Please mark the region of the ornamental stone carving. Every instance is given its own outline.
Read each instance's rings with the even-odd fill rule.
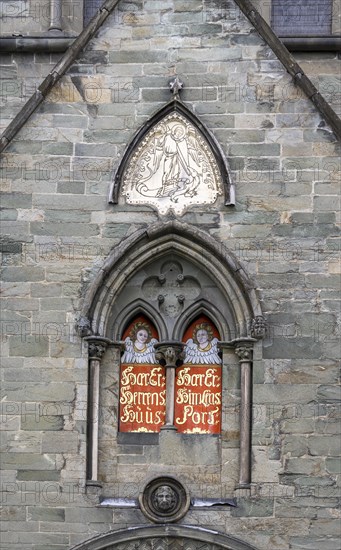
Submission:
[[[252,346],[246,345],[239,345],[235,350],[236,355],[239,357],[239,361],[242,362],[248,362],[252,361]]]
[[[171,486],[167,485],[163,485],[158,487],[152,495],[152,498],[154,509],[162,513],[170,513],[174,510],[177,505],[178,501],[178,495]]]
[[[91,324],[90,320],[86,317],[83,316],[78,319],[77,324],[77,330],[80,336],[82,337],[91,335]]]
[[[105,343],[89,341],[88,346],[88,351],[90,359],[96,359],[101,360],[105,352],[107,347]]]
[[[251,336],[254,338],[261,339],[265,336],[266,332],[266,322],[263,316],[261,315],[257,315],[251,322]]]
[[[139,501],[141,509],[145,516],[156,523],[174,522],[179,520],[187,513],[190,503],[190,498],[186,489],[177,479],[170,476],[163,476],[154,479],[147,484],[139,496]]]
[[[178,317],[183,309],[184,304],[198,297],[201,291],[201,286],[197,279],[183,274],[183,268],[179,261],[167,261],[160,267],[160,275],[149,277],[142,283],[142,292],[145,298],[149,300],[157,301],[159,310],[165,317],[175,318]]]
[[[185,356],[184,349],[184,344],[179,342],[165,342],[161,343],[155,344],[155,348],[156,352],[155,356],[158,362],[162,365],[168,367],[178,367],[182,365]]]
[[[166,214],[170,209],[177,214],[182,214],[188,206],[202,204],[214,204],[218,196],[222,194],[222,183],[218,164],[208,144],[193,124],[179,113],[175,112],[165,117],[149,131],[132,156],[123,176],[123,189],[122,193],[126,198],[127,203],[135,205],[148,204],[156,207],[161,214]]]
[[[174,98],[153,115],[140,129],[127,148],[115,176],[110,195],[110,202],[118,204],[120,190],[127,203],[135,205],[146,204],[154,207],[161,213],[170,216],[182,215],[190,206],[214,204],[219,195],[225,194],[225,205],[235,205],[235,191],[227,161],[220,146],[213,135],[190,109],[185,106],[180,99],[180,92],[184,84],[177,77],[168,84]]]

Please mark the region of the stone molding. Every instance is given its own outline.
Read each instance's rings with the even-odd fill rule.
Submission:
[[[213,550],[257,550],[255,547],[236,538],[217,531],[203,528],[185,525],[175,525],[166,523],[161,525],[137,526],[131,527],[127,529],[116,531],[112,531],[106,534],[102,534],[88,541],[73,547],[69,550],[112,550],[120,544],[120,549],[124,548],[123,543],[132,545],[135,540],[137,545],[142,541],[146,543],[148,540],[157,538],[162,541],[177,542],[179,544],[194,542],[198,542],[198,549],[204,545]]]
[[[123,241],[114,249],[89,287],[84,298],[83,306],[79,318],[88,318],[91,322],[91,331],[95,334],[101,334],[108,336],[108,318],[111,304],[123,290],[130,276],[152,260],[169,252],[176,252],[206,271],[209,265],[209,275],[223,294],[226,301],[229,305],[233,319],[233,333],[235,337],[249,337],[251,320],[262,315],[260,303],[256,289],[256,284],[251,280],[238,260],[230,250],[203,231],[178,221],[159,222],[146,229],[139,230]],[[177,324],[176,331],[178,332],[189,322],[186,314]],[[227,340],[228,336],[222,332],[222,339]],[[113,338],[118,339],[118,333]],[[172,334],[167,338],[174,338]],[[121,318],[121,324],[125,320]]]

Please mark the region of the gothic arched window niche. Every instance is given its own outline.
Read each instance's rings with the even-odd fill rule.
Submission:
[[[128,325],[123,334],[124,349],[120,364],[119,410],[118,419],[120,432],[154,433],[159,432],[165,421],[166,407],[166,376],[165,369],[157,360],[154,346],[159,340],[159,336],[154,324],[144,315],[138,315]]]
[[[200,445],[205,445],[205,461],[210,454],[218,462],[222,441],[229,441],[230,434],[239,434],[239,485],[247,486],[250,482],[252,352],[257,349],[257,357],[261,358],[261,345],[259,341],[264,336],[264,322],[254,285],[232,253],[204,232],[176,221],[157,224],[136,232],[115,248],[88,289],[78,327],[88,344],[89,354],[88,442],[87,479],[93,482],[114,479],[118,471],[107,466],[115,462],[117,445],[157,445],[164,464],[171,459],[162,445],[168,435],[181,442],[183,452],[190,439],[192,453],[197,441],[206,441],[196,447],[197,457],[201,457]],[[236,402],[240,411],[239,421],[236,415]]]
[[[222,378],[222,360],[220,355],[219,344],[221,337],[214,323],[206,315],[201,315],[189,325],[183,336],[184,352],[183,365],[177,368],[176,373],[174,398],[175,402],[174,425],[179,433],[194,434],[220,434],[221,430]]]

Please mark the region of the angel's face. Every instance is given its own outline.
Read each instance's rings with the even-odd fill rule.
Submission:
[[[147,342],[148,338],[148,332],[144,329],[140,329],[136,334],[136,340],[142,344],[144,344]]]
[[[205,329],[201,329],[197,331],[196,338],[201,347],[202,347],[208,344],[208,333]]]

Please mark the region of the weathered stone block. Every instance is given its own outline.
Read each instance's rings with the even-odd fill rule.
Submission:
[[[50,453],[56,452],[61,453],[76,453],[78,449],[78,445],[79,439],[77,432],[62,431],[53,433],[43,434],[42,439],[42,452],[45,453],[47,452]]]
[[[286,460],[284,469],[286,473],[296,474],[313,475],[322,471],[323,471],[323,462],[321,458],[311,459],[313,458],[293,458]]]
[[[23,470],[16,473],[16,479],[19,481],[39,481],[43,482],[48,481],[60,481],[60,471],[44,470]]]
[[[41,416],[33,415],[25,415],[21,417],[21,429],[31,431],[55,431],[62,430],[64,425],[64,417],[56,415],[52,416],[48,415]]]
[[[229,154],[232,156],[268,157],[271,156],[279,156],[280,152],[280,144],[258,144],[260,145],[252,144],[242,144],[240,145],[231,145],[229,149]]]
[[[101,508],[103,509],[96,509],[91,506],[87,508],[75,507],[65,509],[65,522],[76,523],[102,523],[111,524],[113,521],[113,511],[109,509]]]
[[[31,267],[24,266],[19,269],[15,267],[4,267],[2,273],[2,279],[5,281],[23,281],[21,282],[30,281],[41,281],[45,279],[45,270],[41,267]]]
[[[59,182],[57,185],[57,191],[58,193],[67,194],[84,194],[85,192],[85,182]]]
[[[208,464],[213,465],[219,463],[219,439],[211,436],[203,436],[199,439],[194,440],[191,435],[179,434],[170,430],[165,430],[160,432],[159,440],[160,448],[160,464],[170,464],[203,465]],[[173,451],[176,447],[176,452]]]
[[[331,474],[337,474],[341,473],[341,459],[337,458],[327,458],[326,461],[326,470]]]
[[[341,456],[341,443],[338,437],[332,436],[321,436],[310,436],[308,439],[309,453],[313,456],[325,456],[323,455],[332,456]]]
[[[338,402],[340,401],[341,393],[341,388],[338,386],[333,386],[329,385],[331,386],[320,386],[317,390],[317,398],[318,398],[327,402],[332,402],[336,401]]]
[[[306,438],[302,436],[286,436],[282,443],[283,453],[290,453],[290,456],[295,457],[299,457],[307,454],[308,450],[308,442]]]
[[[61,508],[34,507],[29,506],[27,510],[28,516],[28,521],[37,521],[44,522],[42,521],[55,522],[65,522],[65,509]]]
[[[237,507],[231,509],[231,517],[261,517],[272,516],[274,512],[274,500],[269,498],[254,499],[250,498],[250,499],[241,498],[237,500]]]
[[[31,401],[36,402],[34,401],[42,402],[49,401],[57,403],[67,403],[73,401],[75,388],[73,383],[67,382],[55,383],[53,382],[41,384],[31,384],[27,383],[24,388],[20,388],[20,384],[14,382],[10,383],[8,382],[3,390],[10,400],[22,402]],[[39,357],[43,355],[38,352]]]
[[[32,453],[3,453],[2,460],[2,467],[5,469],[30,470],[56,470],[56,461],[54,456],[46,454],[44,455]]]
[[[9,347],[10,351],[10,355],[15,356],[22,356],[26,357],[39,356],[47,356],[49,351],[49,345],[48,338],[37,335],[36,336],[24,333],[23,336],[10,336],[10,342]]]

